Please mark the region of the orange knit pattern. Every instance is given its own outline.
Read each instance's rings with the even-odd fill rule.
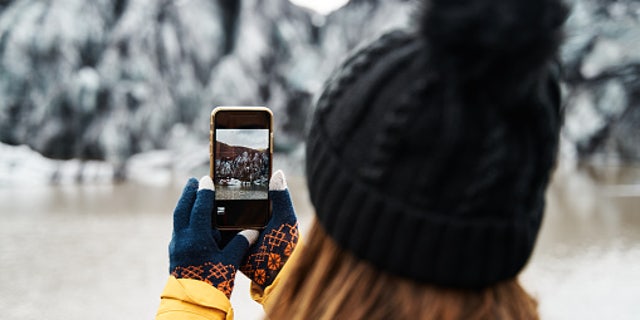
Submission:
[[[265,235],[263,240],[258,245],[257,250],[248,257],[247,263],[240,268],[243,273],[253,279],[253,281],[262,286],[269,285],[292,253],[295,246],[298,240],[299,234],[296,221],[296,224],[283,224],[277,229],[272,229]]]
[[[234,266],[230,264],[226,265],[219,263],[206,262],[204,265],[196,266],[177,266],[171,273],[171,275],[177,278],[188,279],[192,279],[202,281],[214,286],[222,292],[229,298],[231,294],[234,282],[235,272],[236,272]]]

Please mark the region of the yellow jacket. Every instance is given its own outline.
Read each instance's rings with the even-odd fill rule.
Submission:
[[[156,316],[156,320],[172,320],[176,319],[187,320],[194,320],[233,319],[233,310],[229,299],[220,291],[216,288],[204,282],[190,279],[177,279],[171,275],[161,295],[161,302]],[[277,291],[278,285],[281,279],[287,276],[299,253],[301,244],[300,240],[296,248],[287,262],[274,280],[272,284],[263,291],[259,286],[254,283],[251,284],[251,295],[254,300],[261,304],[265,310],[268,310],[270,305],[269,300],[273,293]]]

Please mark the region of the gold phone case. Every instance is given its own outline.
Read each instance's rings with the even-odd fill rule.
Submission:
[[[249,112],[253,111],[266,112],[269,114],[269,147],[268,145],[269,152],[269,178],[272,173],[273,145],[273,114],[271,110],[262,106],[218,106],[213,109],[211,113],[210,120],[209,143],[210,167],[210,178],[214,179],[215,168],[214,149],[214,142],[215,118],[217,113],[222,112]],[[218,226],[218,229],[223,230],[239,230],[249,228],[261,228],[254,226],[240,226],[230,227]],[[214,224],[216,219],[214,218]],[[264,226],[260,227],[264,229]]]

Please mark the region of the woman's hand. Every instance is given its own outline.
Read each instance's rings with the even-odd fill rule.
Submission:
[[[193,178],[188,181],[174,212],[174,223],[172,239],[169,247],[170,267],[170,273],[177,278],[198,280],[203,281],[215,287],[230,297],[234,284],[235,275],[239,265],[245,256],[251,244],[256,241],[259,234],[257,230],[245,230],[238,233],[222,250],[220,245],[221,237],[219,230],[212,226],[211,213],[214,206],[215,193],[211,177],[205,176],[199,182]]]
[[[252,246],[247,259],[240,269],[249,278],[263,289],[271,284],[290,256],[296,246],[299,236],[298,225],[297,220],[286,183],[283,172],[279,170],[273,174],[270,181],[269,188],[270,197],[272,202],[272,216],[270,221],[259,237],[258,243]]]

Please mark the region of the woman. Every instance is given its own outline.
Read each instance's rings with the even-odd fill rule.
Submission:
[[[328,83],[318,103],[307,143],[307,176],[310,195],[317,217],[303,248],[298,243],[297,227],[282,174],[276,174],[272,180],[273,219],[252,247],[256,232],[243,232],[222,253],[211,239],[215,250],[181,253],[194,245],[173,246],[171,259],[174,282],[193,282],[204,290],[200,293],[183,286],[181,292],[165,291],[158,319],[172,318],[167,303],[175,303],[174,314],[179,314],[186,304],[227,318],[232,314],[229,303],[218,292],[231,293],[229,284],[239,266],[253,280],[252,296],[264,306],[269,319],[537,319],[536,302],[521,287],[516,278],[531,255],[543,215],[545,191],[555,162],[561,119],[557,68],[553,62],[561,39],[566,10],[560,0],[435,0],[428,1],[417,21],[415,30],[394,31],[351,56]],[[185,266],[205,263],[226,265],[230,278],[201,278],[214,286],[205,285],[183,270]],[[179,202],[194,203],[195,214],[200,194],[186,192]],[[212,199],[205,176],[203,198],[212,206]],[[180,232],[176,232],[172,241],[180,243]],[[213,301],[203,301],[215,295],[221,296]]]

